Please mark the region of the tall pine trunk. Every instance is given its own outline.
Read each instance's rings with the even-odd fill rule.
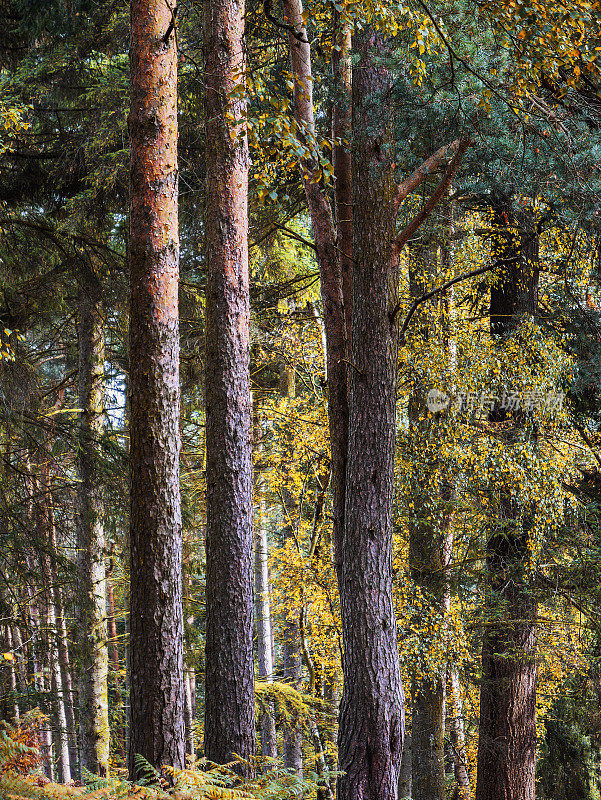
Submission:
[[[532,509],[524,506],[516,492],[505,486],[497,489],[496,509],[486,547],[486,605],[489,612],[482,645],[482,671],[476,800],[534,800],[536,759],[536,626],[537,602],[528,580],[529,545],[528,538]],[[495,211],[496,236],[493,242],[493,253],[502,264],[491,287],[490,308],[490,330],[499,347],[516,330],[524,317],[535,313],[538,293],[537,232],[523,228],[519,231],[508,202]],[[509,448],[527,422],[524,412],[509,413],[500,407],[490,413],[490,423],[501,423],[500,434]]]
[[[234,753],[249,760],[255,753],[253,634],[253,582],[252,475],[249,322],[248,215],[247,203],[249,158],[246,131],[244,89],[244,0],[208,0],[205,7],[206,157],[207,183],[206,230],[207,252],[206,329],[206,515],[206,609],[205,756],[218,764],[231,761]],[[252,768],[239,765],[241,771],[250,772]]]
[[[82,290],[80,295],[78,340],[79,352],[79,401],[81,412],[79,431],[79,469],[77,530],[78,534],[80,585],[80,626],[86,633],[80,644],[81,673],[79,687],[80,733],[81,766],[95,775],[106,776],[109,766],[109,735],[107,674],[108,666],[106,604],[104,512],[100,468],[100,442],[104,429],[104,321],[98,279],[92,274],[82,277]]]
[[[130,279],[131,494],[130,691],[131,725],[129,752],[130,775],[136,776],[135,756],[139,754],[156,767],[167,766],[184,767],[183,615],[182,604],[182,532],[179,478],[179,338],[178,293],[179,267],[177,125],[177,54],[173,12],[165,0],[132,0],[130,60],[131,91],[130,130],[130,232],[129,245]]]
[[[349,405],[350,414],[341,594],[344,687],[340,715],[339,742],[339,765],[343,773],[338,785],[338,800],[396,800],[404,732],[404,699],[398,652],[392,590],[392,513],[396,419],[397,328],[394,312],[398,279],[398,257],[392,250],[396,220],[394,173],[389,150],[390,112],[382,96],[391,88],[393,76],[384,63],[388,46],[383,36],[368,26],[354,37],[359,60],[353,70],[354,143],[353,148],[354,251],[352,335]]]

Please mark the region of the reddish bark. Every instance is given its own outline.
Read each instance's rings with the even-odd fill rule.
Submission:
[[[178,270],[179,266],[177,136],[177,55],[170,8],[163,0],[132,0],[130,62],[131,77],[130,144],[130,175],[131,197],[129,254],[131,284],[130,357],[131,413],[131,584],[130,607],[131,653],[130,703],[131,707],[130,774],[136,778],[135,755],[140,754],[158,769],[164,764],[184,767],[182,586],[181,581],[182,543],[179,480],[179,363]]]
[[[404,698],[397,647],[396,622],[392,597],[392,512],[396,408],[397,333],[392,312],[396,302],[397,260],[390,257],[390,244],[394,239],[396,221],[394,172],[384,151],[390,132],[391,110],[381,99],[392,83],[392,73],[381,64],[381,56],[386,53],[387,39],[368,27],[354,37],[359,59],[353,73],[354,142],[353,151],[354,251],[352,338],[349,405],[350,416],[341,596],[344,686],[340,716],[339,743],[339,765],[343,773],[338,786],[338,800],[396,800],[404,732]]]
[[[207,475],[206,574],[206,611],[205,756],[213,762],[229,763],[235,754],[249,760],[255,753],[253,637],[253,570],[251,408],[249,365],[249,301],[247,192],[249,161],[244,98],[230,92],[244,83],[244,0],[207,0],[205,21],[206,141],[207,192],[206,229],[208,271],[206,297],[206,378],[205,382]]]

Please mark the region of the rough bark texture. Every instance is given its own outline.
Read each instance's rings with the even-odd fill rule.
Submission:
[[[531,509],[526,509],[507,487],[500,486],[486,553],[487,588],[486,602],[491,615],[483,639],[476,800],[535,800],[536,741],[536,626],[537,602],[528,583],[528,532]],[[491,334],[497,338],[501,347],[504,338],[517,328],[523,315],[532,315],[536,309],[538,280],[536,234],[531,232],[514,233],[515,221],[506,207],[496,210],[495,221],[499,232],[494,242],[493,254],[499,259],[507,258],[491,288],[490,311]],[[510,416],[504,409],[493,409],[489,421],[503,424],[502,434],[508,446],[526,421],[522,412]]]
[[[78,536],[80,587],[79,604],[81,629],[87,632],[80,642],[80,657],[81,671],[79,683],[80,729],[80,765],[94,775],[105,776],[109,770],[108,663],[106,601],[104,512],[102,485],[100,470],[100,441],[104,431],[104,323],[99,283],[93,274],[82,279],[82,291],[80,296],[78,340],[79,354],[79,403],[82,410],[79,427],[79,471],[77,532]]]
[[[397,647],[396,624],[392,595],[392,513],[396,411],[397,333],[393,310],[396,301],[397,263],[390,252],[395,232],[394,183],[388,139],[390,112],[382,97],[394,80],[381,59],[385,58],[387,42],[369,26],[354,37],[359,59],[353,71],[354,140],[353,145],[354,261],[349,437],[341,595],[344,687],[341,706],[339,736],[339,765],[344,774],[338,782],[338,800],[396,800],[404,731],[404,698]]]
[[[207,182],[206,230],[208,274],[206,296],[206,451],[207,455],[206,610],[205,756],[220,764],[231,761],[234,753],[248,760],[255,753],[253,637],[253,570],[251,410],[249,367],[249,300],[247,199],[249,158],[245,122],[245,102],[239,95],[227,96],[244,81],[244,0],[209,0],[205,6],[206,156]]]
[[[131,198],[129,255],[130,271],[131,504],[130,687],[131,725],[129,754],[130,774],[136,776],[135,757],[138,753],[158,768],[165,764],[180,768],[184,767],[182,588],[181,584],[182,540],[179,477],[179,361],[178,274],[179,270],[177,132],[177,55],[171,8],[162,0],[132,0],[130,60],[131,79],[130,140],[130,176]]]

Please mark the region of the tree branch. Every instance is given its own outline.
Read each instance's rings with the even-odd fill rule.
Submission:
[[[494,269],[503,264],[518,262],[519,257],[500,259],[491,264],[463,274],[452,279],[434,289],[415,299],[408,312],[399,333],[400,341],[404,344],[404,336],[412,318],[419,306],[439,293],[462,281],[485,273]]]
[[[411,236],[429,216],[434,208],[440,200],[447,189],[452,179],[458,168],[460,162],[467,149],[472,143],[469,137],[464,137],[446,148],[442,148],[438,153],[444,150],[446,154],[447,148],[455,146],[455,152],[438,186],[434,192],[421,210],[405,228],[395,241],[394,246],[395,251],[399,252],[403,247]],[[438,155],[436,154],[427,161],[431,161]]]
[[[449,144],[443,146],[425,161],[408,177],[399,184],[394,201],[394,205],[395,213],[397,213],[403,200],[421,184],[423,180],[436,170],[443,163],[451,156],[454,156],[457,152],[463,139],[457,139]],[[466,142],[470,143],[469,138]]]
[[[305,44],[309,44],[308,39],[303,37],[302,32],[298,32],[295,26],[283,23],[278,20],[274,16],[271,9],[272,7],[272,0],[264,0],[263,8],[265,16],[273,25],[286,31],[299,41]]]

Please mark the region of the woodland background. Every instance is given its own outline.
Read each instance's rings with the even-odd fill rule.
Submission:
[[[344,210],[352,201],[355,228],[368,227],[384,205],[386,175],[404,178],[452,141],[454,146],[400,198],[392,233],[400,237],[389,324],[398,334],[394,391],[391,578],[407,718],[397,796],[431,800],[499,797],[592,800],[601,796],[600,389],[601,30],[599,4],[506,0],[423,2],[247,2],[245,13],[245,74],[232,77],[223,124],[235,146],[242,118],[249,131],[250,375],[252,394],[252,495],[254,574],[247,604],[254,604],[254,754],[229,746],[253,767],[205,770],[205,670],[214,682],[236,680],[216,654],[216,639],[245,634],[224,628],[207,639],[205,530],[207,526],[205,420],[212,373],[205,371],[208,237],[206,180],[217,139],[207,108],[207,3],[181,2],[165,45],[177,52],[180,378],[180,466],[183,606],[182,739],[190,763],[175,783],[199,797],[235,796],[241,771],[253,797],[319,796],[382,798],[394,795],[340,787],[338,752],[343,640],[333,527],[333,459],[328,421],[327,319],[315,191],[336,205],[337,243],[344,242]],[[162,764],[131,743],[130,678],[130,444],[145,410],[130,414],[132,346],[129,334],[130,6],[121,0],[0,0],[0,626],[3,793],[13,796],[98,792],[113,796],[130,790],[126,774],[156,785]],[[359,175],[361,151],[349,131],[382,147],[380,189],[347,197],[340,172],[351,152]],[[393,76],[376,102],[388,114],[381,138],[354,77],[369,30],[378,74]],[[335,363],[358,380],[373,354],[367,337]],[[504,751],[494,767],[486,767],[482,728]],[[432,388],[449,394],[449,407],[432,414],[425,401]],[[14,770],[88,788],[42,787]],[[341,279],[353,271],[352,256],[337,247]],[[162,621],[161,609],[149,601],[131,610]],[[313,77],[303,76],[294,48],[311,57]],[[314,123],[303,105],[311,83]],[[144,724],[159,737],[160,723],[149,714]],[[482,687],[493,686],[481,708]]]

